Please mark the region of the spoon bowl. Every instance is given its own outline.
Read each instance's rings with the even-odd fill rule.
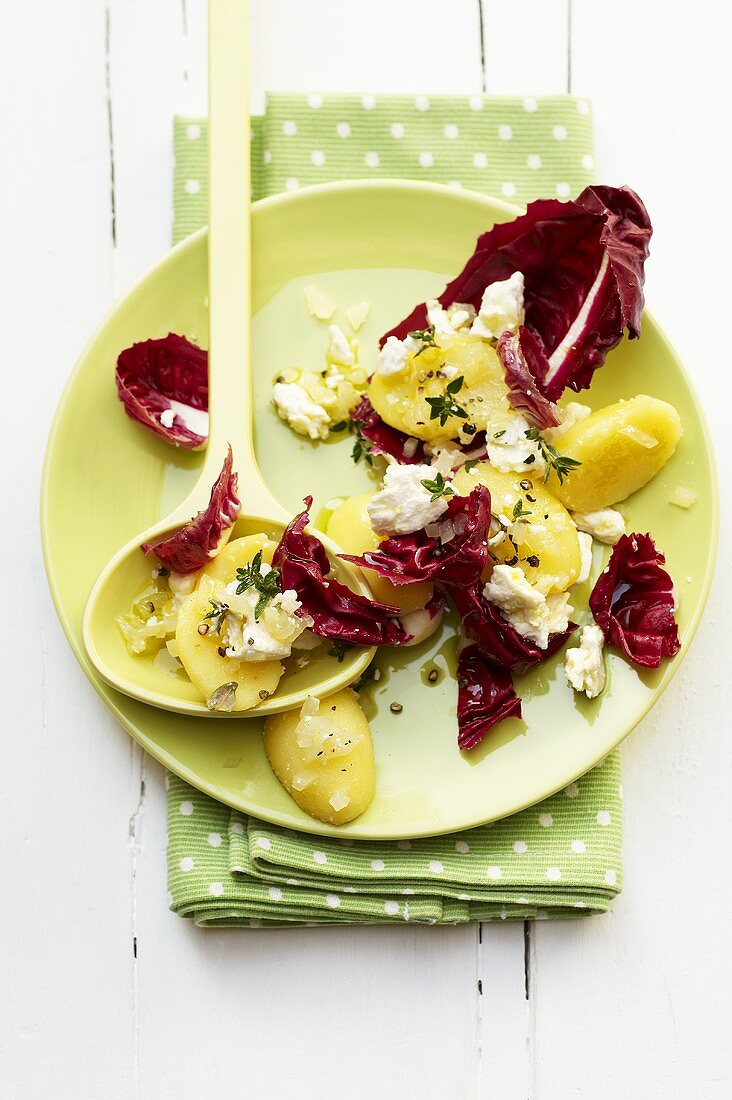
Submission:
[[[287,668],[275,694],[250,710],[226,713],[208,710],[203,699],[187,677],[173,673],[150,659],[130,654],[116,622],[117,617],[126,612],[135,596],[150,580],[152,561],[140,551],[140,541],[161,539],[181,524],[171,523],[169,517],[121,548],[98,577],[88,599],[82,625],[83,640],[87,653],[97,672],[110,686],[137,700],[159,708],[195,717],[244,718],[272,714],[300,706],[308,695],[328,695],[352,683],[366,670],[375,653],[374,647],[356,647],[346,650],[341,660],[321,649],[300,668]],[[275,541],[279,540],[286,522],[273,519],[271,513],[267,516],[242,516],[236,522],[231,538],[263,532]],[[339,550],[329,539],[318,533],[330,556],[338,580],[366,596],[371,595],[358,570],[335,557]]]
[[[111,686],[133,698],[165,710],[198,717],[222,715],[209,709],[190,680],[157,665],[149,657],[130,655],[116,623],[150,580],[151,560],[140,551],[141,544],[161,542],[205,507],[230,445],[244,508],[233,535],[264,533],[278,543],[290,517],[264,484],[254,453],[251,410],[251,278],[250,159],[247,56],[248,6],[245,0],[212,0],[209,6],[209,204],[208,265],[210,341],[209,360],[209,436],[201,472],[192,492],[171,514],[126,543],[107,564],[92,587],[83,615],[82,634],[88,657],[101,677]],[[303,667],[288,669],[274,694],[247,711],[227,712],[226,717],[256,716],[296,708],[310,695],[328,695],[355,681],[369,664],[376,650],[372,647],[355,647],[336,657],[323,655],[321,646]],[[339,581],[370,597],[369,589],[356,569],[337,559],[338,547],[321,536]]]

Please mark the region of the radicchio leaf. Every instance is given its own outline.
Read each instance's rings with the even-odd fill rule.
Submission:
[[[283,589],[294,589],[302,605],[298,613],[313,620],[312,631],[321,636],[356,645],[400,644],[404,636],[404,632],[396,617],[399,613],[398,608],[372,601],[328,576],[331,566],[324,545],[313,535],[304,532],[309,520],[308,511],[312,504],[312,497],[305,498],[305,509],[290,521],[273,556],[273,565],[280,569]]]
[[[490,521],[490,494],[485,486],[479,485],[466,497],[450,496],[447,509],[438,523],[430,526],[453,531],[452,538],[443,542],[438,535],[427,534],[424,529],[408,535],[391,537],[380,543],[379,548],[359,556],[343,555],[344,559],[387,578],[396,585],[415,583],[421,581],[439,581],[444,584],[460,586],[472,585],[479,579],[487,563],[488,552],[486,534]]]
[[[166,337],[137,343],[122,351],[118,357],[115,376],[119,396],[129,416],[171,444],[187,449],[202,447],[207,442],[208,377],[208,353],[179,335],[170,332]]]
[[[662,658],[675,656],[680,647],[677,624],[674,617],[675,601],[672,578],[662,567],[666,558],[656,547],[650,535],[633,533],[622,536],[614,548],[607,566],[598,579],[589,600],[590,609],[608,642],[619,647],[633,664],[649,668],[658,668]]]
[[[391,456],[401,464],[420,464],[425,461],[423,443],[393,427],[387,425],[373,408],[368,398],[363,397],[351,413],[351,419],[358,427],[362,435],[371,442],[371,453]]]
[[[521,717],[521,701],[515,693],[510,671],[488,660],[477,645],[468,645],[459,654],[457,674],[458,686],[457,716],[458,720],[458,747],[467,750],[474,748],[494,725],[509,717]]]
[[[555,427],[560,423],[555,406],[540,391],[534,379],[546,374],[545,356],[536,336],[523,326],[515,334],[506,331],[497,342],[496,350],[504,369],[506,383],[509,389],[508,398],[514,409],[523,414],[530,423],[540,429]]]
[[[142,549],[146,554],[153,553],[173,572],[185,574],[195,572],[207,564],[217,554],[223,535],[234,525],[240,510],[240,502],[237,495],[238,477],[232,468],[234,462],[230,446],[219,476],[213,486],[208,506],[189,521],[172,536],[157,544],[143,544]]]
[[[478,582],[467,588],[451,587],[448,590],[460,617],[463,631],[478,647],[484,656],[501,668],[508,669],[520,674],[539,664],[553,655],[563,646],[577,626],[570,622],[566,631],[556,633],[550,637],[548,647],[542,650],[529,639],[523,637],[505,620],[496,606],[485,598],[482,591],[482,583]]]
[[[448,285],[439,300],[444,309],[457,300],[479,308],[485,287],[521,271],[525,280],[526,328],[536,337],[543,352],[544,372],[534,377],[546,398],[554,401],[568,385],[577,392],[589,385],[594,371],[620,339],[625,328],[633,339],[640,335],[643,302],[644,265],[652,229],[646,209],[638,196],[627,187],[589,186],[573,201],[539,200],[530,204],[525,214],[508,223],[500,224],[479,237],[475,250],[461,273]],[[410,331],[423,329],[427,323],[426,306],[420,303],[408,318],[382,337],[382,345],[391,334],[403,339]]]

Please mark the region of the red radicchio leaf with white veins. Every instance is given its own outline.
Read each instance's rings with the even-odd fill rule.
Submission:
[[[458,747],[466,751],[474,748],[494,725],[509,717],[521,717],[521,700],[515,693],[510,671],[488,660],[477,645],[472,644],[463,648],[459,654],[457,671],[458,689],[457,715],[458,721]]]
[[[523,414],[532,425],[540,429],[555,427],[560,423],[556,408],[541,392],[534,379],[542,375],[541,364],[545,357],[537,339],[529,330],[522,325],[516,334],[505,332],[497,342],[496,350],[504,369],[505,379],[509,390],[508,399],[514,409]]]
[[[145,554],[153,553],[173,572],[188,574],[200,569],[216,556],[223,535],[235,522],[240,512],[240,502],[237,495],[238,475],[231,469],[234,462],[230,446],[219,476],[213,486],[208,506],[177,531],[174,535],[157,544],[144,543],[141,547]]]
[[[312,631],[320,636],[355,645],[401,644],[405,639],[405,633],[398,621],[399,609],[373,601],[328,576],[331,568],[327,553],[319,539],[304,530],[309,521],[308,511],[312,504],[312,497],[306,497],[305,509],[290,521],[273,556],[273,565],[280,570],[283,590],[294,589],[302,605],[298,614],[312,618]]]
[[[455,495],[450,497],[447,510],[437,523],[428,525],[430,533],[423,529],[408,535],[394,536],[381,542],[378,549],[369,551],[361,556],[342,555],[343,558],[365,569],[370,569],[387,578],[395,585],[410,584],[422,581],[438,581],[442,583],[463,586],[473,584],[481,575],[487,563],[488,554],[486,533],[490,522],[490,493],[485,486],[479,485],[466,497]],[[451,538],[440,537],[440,531]]]
[[[118,393],[128,415],[169,443],[185,449],[195,449],[206,444],[208,432],[208,353],[179,335],[170,332],[166,337],[137,343],[122,351],[118,357],[115,375]]]
[[[646,209],[638,196],[627,187],[589,186],[574,201],[540,200],[529,204],[526,213],[481,235],[463,271],[448,285],[439,300],[444,309],[456,302],[470,303],[478,310],[486,286],[506,279],[519,270],[525,276],[525,327],[534,335],[542,351],[543,372],[534,378],[545,397],[555,401],[568,386],[577,392],[589,385],[593,374],[627,329],[631,339],[640,336],[643,303],[644,266],[652,230]],[[426,305],[420,303],[410,316],[381,338],[382,345],[391,334],[403,339],[410,331],[423,329],[427,323]]]
[[[607,566],[598,579],[589,600],[590,609],[608,642],[619,647],[632,663],[640,667],[657,668],[662,658],[674,656],[681,648],[674,614],[675,602],[673,580],[662,566],[666,557],[656,548],[650,534],[624,534],[614,548]]]
[[[566,631],[551,635],[546,649],[542,650],[529,639],[522,637],[503,617],[498,608],[483,595],[483,586],[480,582],[467,588],[449,587],[448,592],[460,616],[462,629],[471,641],[475,643],[486,658],[501,667],[520,674],[541,663],[556,653],[577,628],[575,623],[569,623]]]

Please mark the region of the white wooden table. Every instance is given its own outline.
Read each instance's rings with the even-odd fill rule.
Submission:
[[[166,910],[163,775],[118,728],[84,679],[65,644],[47,593],[38,540],[38,482],[46,435],[62,384],[88,334],[117,298],[168,247],[171,219],[171,115],[205,110],[205,16],[203,0],[37,0],[3,7],[0,41],[0,175],[3,428],[2,545],[6,606],[1,667],[11,670],[2,694],[4,758],[0,802],[2,869],[0,992],[0,1098],[58,1098],[371,1097],[550,1100],[658,1097],[708,1100],[730,1095],[729,1008],[732,887],[730,883],[730,647],[729,520],[724,522],[717,583],[692,652],[669,692],[625,746],[626,886],[611,915],[579,922],[451,928],[304,930],[256,934],[198,930]],[[668,0],[501,0],[343,0],[253,0],[253,102],[261,107],[264,89],[546,93],[571,91],[594,100],[599,179],[635,186],[650,208],[656,228],[647,288],[648,301],[693,371],[715,433],[725,501],[730,505],[730,286],[732,149],[726,108],[732,9],[720,0],[697,0],[689,23]]]

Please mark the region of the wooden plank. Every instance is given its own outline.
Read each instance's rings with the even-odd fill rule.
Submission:
[[[732,837],[727,807],[732,771],[728,748],[729,678],[722,664],[727,647],[732,595],[724,577],[717,579],[708,610],[689,657],[664,698],[626,744],[624,755],[626,828],[624,892],[610,917],[581,922],[537,925],[535,1063],[537,1100],[566,1100],[570,1097],[662,1096],[668,1100],[725,1097],[730,1089],[725,1015],[730,975],[728,945],[732,931],[732,885],[723,865]],[[641,5],[621,0],[612,8],[615,27],[632,27],[618,50],[609,50],[598,34],[596,6],[586,0],[574,0],[572,24],[572,91],[592,99],[597,129],[598,178],[633,185],[647,202],[655,227],[647,287],[649,304],[685,359],[704,402],[714,435],[720,469],[729,470],[732,455],[727,420],[732,389],[724,357],[719,354],[719,324],[692,324],[689,291],[703,277],[705,319],[727,316],[726,253],[720,244],[732,154],[721,128],[720,74],[726,71],[732,20],[728,6],[708,0],[696,10],[696,25],[706,27],[703,49],[690,48],[688,23],[669,18],[668,6],[657,0]],[[729,519],[723,516],[721,561],[732,545]]]
[[[564,94],[568,90],[569,72],[569,46],[570,0],[512,0],[511,4],[503,0],[482,0],[482,16],[486,91],[494,94],[528,96]]]
[[[0,638],[0,660],[6,673],[3,696],[4,776],[0,813],[5,893],[0,919],[3,947],[0,965],[0,1091],[10,1097],[131,1095],[134,1087],[134,1038],[131,1012],[133,964],[128,825],[137,785],[129,745],[85,681],[60,633],[43,575],[37,527],[38,487],[45,439],[59,392],[84,339],[112,302],[112,216],[105,76],[105,15],[103,5],[87,0],[67,5],[19,5],[3,22],[0,94],[6,107],[0,118],[1,144],[7,155],[0,182],[3,252],[0,285],[6,320],[3,331],[6,385],[12,385],[12,415],[5,418],[3,446],[14,461],[3,464],[0,476],[7,529],[2,566],[22,609],[23,633],[6,629]]]
[[[172,174],[173,168],[172,119],[174,114],[184,109],[185,22],[180,0],[157,0],[153,5],[144,0],[109,0],[109,70],[115,185],[116,244],[115,289],[119,295],[149,269],[170,247],[172,224]]]
[[[440,0],[373,0],[366,8],[355,0],[309,0],[305,10],[301,0],[251,0],[251,60],[252,110],[263,110],[265,91],[313,91],[470,93],[480,91],[482,83],[479,0],[452,0],[448,6]],[[191,109],[201,111],[205,105],[205,52],[201,47],[205,34],[205,0],[185,0],[188,29],[189,80]]]
[[[333,1100],[348,1091],[357,1096],[475,1097],[477,1093],[476,928],[312,928],[277,931],[201,930],[168,914],[164,895],[165,859],[160,837],[165,829],[164,789],[159,768],[149,768],[144,829],[147,837],[139,875],[141,1074],[141,1097],[222,1095],[233,1088],[257,1097],[297,1096]]]

